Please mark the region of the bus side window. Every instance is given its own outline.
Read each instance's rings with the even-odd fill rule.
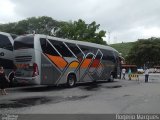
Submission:
[[[81,61],[83,60],[83,56],[85,56],[83,54],[77,46],[76,44],[72,43],[66,43],[66,44],[69,48],[74,54],[80,62]]]
[[[0,35],[0,41],[1,45],[0,43],[0,48],[6,49],[12,51],[13,51],[13,47],[8,37],[4,35]]]
[[[40,38],[40,42],[43,53],[55,56],[59,56],[59,55],[55,49],[50,45],[50,42],[49,44],[45,38]]]
[[[94,53],[92,54],[96,55],[98,49],[92,47],[81,45],[79,45],[80,49],[84,52],[85,55],[89,53]]]
[[[103,53],[104,54],[103,59],[104,60],[110,61],[114,63],[116,62],[115,58],[112,52],[108,50],[101,50]]]
[[[78,59],[79,57],[82,58],[83,58],[83,55],[79,49],[76,45],[77,44],[70,43],[66,43],[66,44],[75,55],[75,57],[76,55]]]
[[[42,50],[45,51],[46,45],[46,39],[42,38],[40,38],[40,42]]]
[[[73,57],[73,55],[65,45],[64,43],[60,41],[52,40],[49,39],[49,40],[56,49],[56,51],[57,49],[59,53],[64,57]]]

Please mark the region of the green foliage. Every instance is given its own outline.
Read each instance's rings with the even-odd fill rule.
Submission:
[[[1,24],[0,27],[0,31],[11,33],[15,33],[14,34],[16,33],[15,28],[16,30],[16,23],[9,23],[7,24]]]
[[[105,43],[107,42],[103,41],[103,37],[105,37],[106,32],[102,30],[98,32],[97,32],[99,28],[100,24],[96,25],[96,22],[95,21],[90,24],[86,24],[84,20],[79,19],[78,21],[70,22],[61,22],[59,30],[56,32],[56,36],[62,38],[74,39],[75,40],[86,41],[95,43],[100,44],[107,44]]]
[[[44,16],[40,17],[32,17],[25,20],[22,20],[18,22],[6,24],[0,24],[0,31],[17,34],[18,35],[29,33],[33,33],[34,32],[38,34],[42,34],[51,35],[57,37],[71,39],[75,40],[86,41],[95,43],[100,44],[107,44],[105,43],[107,42],[103,41],[103,37],[105,37],[106,32],[103,30],[99,30],[100,24],[97,25],[95,21],[89,24],[86,24],[85,21],[84,21],[80,19],[78,21],[70,22],[63,22],[54,20],[50,17]]]
[[[134,46],[135,42],[130,42],[126,43],[122,43],[112,44],[110,46],[114,48],[121,53],[124,58],[126,58],[128,56],[130,49]]]
[[[19,35],[28,33],[32,33],[34,32],[40,34],[47,34],[49,35],[51,30],[53,30],[51,29],[58,26],[58,22],[54,20],[50,17],[44,16],[40,17],[37,17],[39,18],[33,17],[29,18],[25,20],[21,20],[21,21],[15,23],[3,24],[0,25],[0,30],[4,32],[13,33]]]
[[[155,65],[160,65],[160,53],[159,55],[160,47],[160,38],[150,38],[148,39],[142,39],[138,40],[130,51],[128,57],[127,56],[127,61],[132,64],[135,64],[139,66],[143,66],[144,64],[148,66],[149,67],[153,67]]]

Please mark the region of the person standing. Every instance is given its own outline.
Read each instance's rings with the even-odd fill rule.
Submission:
[[[122,79],[125,79],[126,69],[124,67],[122,70],[122,76],[123,74]]]
[[[149,71],[148,67],[145,71],[145,82],[148,82],[149,75]]]
[[[9,82],[10,82],[6,75],[5,74],[4,70],[2,66],[0,66],[0,84],[1,94],[3,95],[7,95],[7,93],[5,89],[7,88]]]
[[[130,81],[131,79],[131,74],[132,72],[130,67],[128,70],[128,77]]]
[[[156,67],[154,70],[154,73],[158,72],[157,71]]]

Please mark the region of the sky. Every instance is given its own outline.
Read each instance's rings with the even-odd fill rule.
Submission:
[[[94,21],[98,24],[100,24],[100,30],[106,30],[106,36],[104,39],[110,44],[114,43],[129,42],[133,42],[138,40],[138,39],[154,37],[160,37],[160,0],[0,0],[0,23],[2,24],[4,23],[15,22],[31,17],[47,16],[51,17],[56,20],[65,21],[76,21],[79,19],[83,19],[86,23],[90,23]]]

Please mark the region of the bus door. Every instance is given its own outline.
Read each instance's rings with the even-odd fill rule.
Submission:
[[[42,50],[41,57],[41,84],[45,85],[46,84],[51,85],[55,84],[58,79],[60,78],[61,72],[58,68],[57,70],[57,66],[54,66],[57,64],[54,64],[54,62],[55,60],[57,63],[58,59],[57,59],[59,55],[58,54],[56,50],[55,52],[55,50],[49,41],[45,38],[40,38],[40,42]]]

